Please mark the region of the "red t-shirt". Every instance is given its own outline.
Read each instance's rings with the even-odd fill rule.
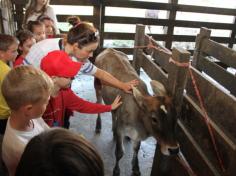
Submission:
[[[14,62],[13,65],[14,68],[17,66],[24,64],[23,63],[24,58],[22,56],[18,56]]]
[[[111,105],[105,105],[93,103],[87,101],[79,97],[75,94],[73,92],[71,89],[63,89],[65,90],[60,90],[59,95],[56,97],[51,97],[45,112],[43,116],[43,118],[48,125],[52,127],[53,126],[63,126],[64,120],[63,120],[65,109],[68,109],[72,111],[77,111],[82,113],[86,113],[95,114],[100,113],[107,112],[111,111]]]

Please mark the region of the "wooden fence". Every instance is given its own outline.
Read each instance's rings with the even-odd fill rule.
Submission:
[[[215,42],[210,39],[210,29],[202,28],[200,33],[196,39],[196,47],[194,53],[192,66],[188,67],[179,67],[174,64],[169,62],[170,53],[162,52],[158,50],[148,49],[134,49],[134,60],[133,64],[137,71],[142,67],[151,78],[161,81],[175,96],[175,103],[181,115],[178,121],[178,139],[180,143],[182,151],[197,175],[204,176],[211,176],[228,175],[232,176],[236,174],[236,132],[235,128],[236,120],[236,103],[235,92],[236,78],[233,74],[228,72],[222,67],[215,63],[219,60],[228,67],[236,68],[236,52]],[[144,34],[144,25],[137,25],[135,40],[135,46],[142,46],[148,45],[150,38]],[[190,54],[184,50],[174,48],[172,52],[172,59],[184,63],[188,62]],[[201,95],[206,112],[208,116],[206,118],[194,90],[193,81],[189,75],[190,71],[193,73],[196,83]],[[155,176],[161,173],[159,165],[161,164],[160,153],[157,147],[153,164],[152,176]],[[216,144],[215,146],[223,162],[222,166],[225,168],[224,173],[221,168],[210,136],[209,131],[204,118],[207,119],[212,130]],[[175,162],[169,162],[173,165],[165,171],[167,175],[186,175]],[[152,40],[152,43],[165,51],[168,50]],[[223,85],[220,85],[214,81],[217,81]],[[208,59],[214,57],[213,61]],[[181,103],[183,99],[183,104]]]
[[[101,36],[101,41],[100,46],[104,47],[103,46],[104,40],[110,39],[129,40],[133,40],[135,33],[130,33],[108,32],[104,31],[104,26],[106,23],[123,24],[136,24],[153,25],[166,27],[166,32],[163,34],[152,34],[153,38],[158,39],[158,41],[165,41],[165,48],[171,49],[172,42],[176,41],[183,42],[195,42],[195,36],[181,35],[173,35],[174,27],[178,27],[195,28],[205,27],[213,29],[223,29],[232,31],[230,37],[212,37],[213,40],[220,43],[226,43],[231,49],[236,42],[235,36],[236,30],[236,20],[232,23],[227,23],[205,22],[197,21],[177,20],[176,17],[177,12],[190,12],[199,13],[216,14],[225,15],[236,16],[236,10],[234,9],[221,8],[209,7],[198,6],[184,5],[178,4],[178,0],[169,0],[169,3],[143,2],[138,1],[120,0],[65,0],[51,0],[50,4],[54,5],[93,6],[94,8],[93,15],[86,15],[80,16],[82,20],[87,20],[93,22],[95,26],[99,28]],[[167,10],[167,19],[156,19],[141,17],[133,17],[111,16],[106,15],[105,11],[107,7],[120,7],[129,8],[146,9],[150,9]],[[23,14],[23,6],[24,8],[28,0],[12,0],[15,8],[14,13],[19,28],[22,24]],[[134,49],[130,48],[117,48],[120,50],[128,54],[132,54]],[[62,15],[58,14],[57,17],[59,22],[65,22],[68,15]]]

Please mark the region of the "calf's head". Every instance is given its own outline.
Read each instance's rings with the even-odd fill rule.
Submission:
[[[156,95],[152,96],[143,96],[138,89],[134,88],[133,89],[133,94],[135,98],[135,99],[139,106],[141,111],[143,112],[144,117],[142,117],[143,121],[143,122],[149,133],[156,138],[158,143],[159,143],[161,150],[161,151],[164,155],[168,155],[177,154],[179,151],[179,145],[177,141],[176,142],[175,131],[177,120],[177,113],[172,101],[172,97],[168,95],[163,85],[160,83],[156,81],[151,81],[151,85],[154,93]]]

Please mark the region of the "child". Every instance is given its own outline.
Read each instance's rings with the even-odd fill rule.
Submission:
[[[33,33],[27,30],[22,30],[18,32],[17,37],[19,41],[18,54],[18,56],[15,61],[13,65],[15,67],[19,65],[22,65],[23,61],[25,57],[32,45],[36,43],[36,39],[35,41]]]
[[[45,111],[51,94],[56,95],[57,93],[55,90],[53,81],[47,74],[42,71],[31,66],[20,66],[11,70],[6,76],[2,84],[2,93],[5,99],[11,110],[11,114],[8,120],[5,134],[3,139],[2,150],[2,158],[8,169],[10,176],[14,176],[17,165],[23,152],[25,147],[31,138],[50,128],[46,124],[41,117]],[[111,105],[118,108],[119,102],[116,102]],[[61,80],[59,83],[63,83]]]
[[[41,117],[45,110],[53,87],[53,82],[49,76],[43,72],[30,66],[21,66],[13,69],[7,74],[2,84],[2,93],[5,99],[11,110],[11,114],[8,120],[5,134],[3,139],[2,150],[2,156],[3,160],[7,167],[10,176],[14,175],[16,167],[23,151],[26,145],[31,138],[45,130],[49,128],[46,124]]]
[[[0,87],[1,89],[2,82],[7,73],[10,71],[10,67],[6,64],[10,61],[14,61],[17,55],[18,42],[16,38],[12,36],[4,34],[0,34]],[[6,103],[4,98],[2,95],[1,90],[0,93],[0,134],[4,134],[6,126],[7,120],[10,114],[10,110]]]
[[[45,26],[46,39],[47,38],[52,38],[56,37],[56,33],[54,25],[54,21],[49,17],[44,15],[42,15],[38,17],[38,21],[42,22]]]
[[[44,24],[39,21],[29,21],[27,25],[27,29],[33,33],[34,35],[35,40],[36,38],[36,42],[42,41],[42,40],[46,39],[45,26]]]
[[[79,135],[72,132],[68,130],[55,128],[36,136],[28,143],[17,168],[16,176],[36,176],[40,175],[63,176],[104,176],[104,165],[100,155],[93,145]]]
[[[99,113],[108,112],[115,109],[120,106],[122,102],[120,102],[120,96],[117,97],[111,105],[102,105],[88,102],[80,98],[76,95],[73,92],[69,87],[71,80],[69,79],[74,77],[80,69],[82,63],[72,61],[68,55],[65,52],[61,51],[61,53],[53,52],[49,53],[47,58],[43,59],[41,65],[41,69],[54,79],[55,83],[60,91],[50,99],[49,103],[43,117],[49,126],[64,126],[64,121],[63,117],[66,109],[72,111],[77,111],[83,113],[87,113],[94,114]]]
[[[49,1],[51,0],[30,0],[27,2],[29,2],[26,7],[24,19],[23,24],[26,25],[29,21],[33,21],[37,20],[38,17],[42,15],[46,15],[47,16],[53,20],[55,25],[54,26],[55,29],[57,34],[59,34],[60,33],[58,28],[57,27],[57,22],[56,13],[55,15],[53,8],[49,5]]]

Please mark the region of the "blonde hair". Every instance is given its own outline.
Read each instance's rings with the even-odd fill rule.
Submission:
[[[25,25],[27,24],[27,20],[29,17],[30,16],[35,12],[37,12],[36,9],[37,4],[37,0],[29,0],[28,5],[27,3],[25,13],[23,23]],[[42,8],[40,11],[37,11],[41,13],[41,15],[45,13],[50,2],[50,0],[47,0],[47,2]]]
[[[41,96],[46,94],[47,93],[51,93],[51,92],[53,88],[53,82],[51,78],[45,73],[42,71],[31,66],[20,66],[13,69],[8,73],[3,81],[2,86],[2,93],[7,103],[11,110],[17,110],[21,107],[28,104],[34,104],[44,100],[45,97]]]

